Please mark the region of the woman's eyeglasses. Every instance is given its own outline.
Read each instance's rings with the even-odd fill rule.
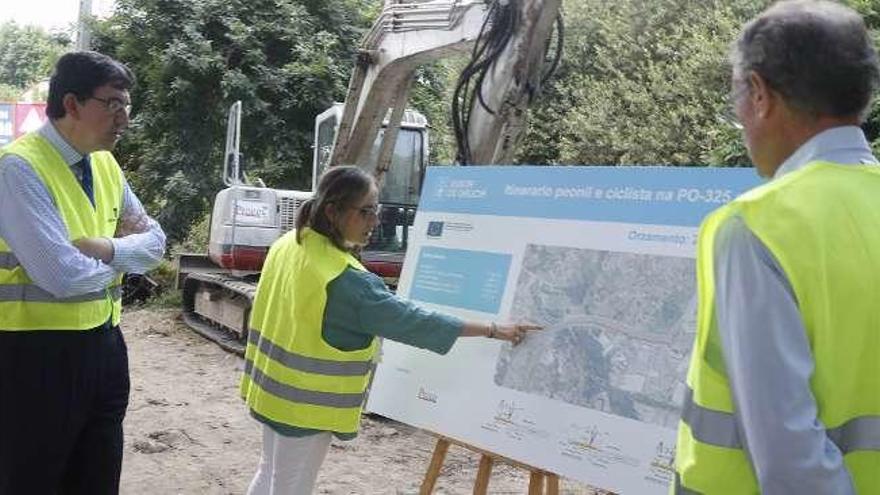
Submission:
[[[358,212],[362,218],[366,219],[373,218],[373,217],[378,218],[381,214],[382,206],[377,204],[378,205],[371,205],[359,208],[355,208]]]

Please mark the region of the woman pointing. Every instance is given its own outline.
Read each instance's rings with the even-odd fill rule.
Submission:
[[[344,441],[356,437],[362,408],[379,336],[445,355],[459,337],[488,337],[518,344],[535,325],[472,322],[422,308],[391,293],[380,278],[366,271],[352,252],[366,244],[378,222],[378,190],[372,177],[357,167],[333,167],[321,177],[315,196],[300,207],[295,230],[282,237],[270,249],[253,304],[241,393],[253,417],[263,424],[263,445],[260,465],[247,493],[254,495],[310,494],[333,435]]]

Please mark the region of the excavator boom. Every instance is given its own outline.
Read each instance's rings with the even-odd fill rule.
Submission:
[[[385,8],[362,43],[347,94],[343,115],[329,165],[365,165],[383,122],[388,119],[374,174],[380,183],[389,166],[401,118],[406,107],[415,71],[420,65],[456,54],[472,52],[474,57],[465,74],[468,82],[459,84],[459,90],[470,85],[472,76],[477,98],[466,99],[468,107],[460,123],[464,128],[455,130],[464,138],[466,153],[459,158],[462,163],[494,163],[510,160],[524,122],[526,108],[539,91],[548,73],[544,63],[553,29],[559,17],[561,0],[386,0]]]

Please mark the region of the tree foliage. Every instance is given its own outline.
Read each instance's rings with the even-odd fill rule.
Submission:
[[[868,26],[872,31],[874,41],[874,45],[880,49],[880,0],[849,0],[846,3],[858,11],[864,18]],[[862,126],[869,140],[872,144],[873,151],[875,155],[880,155],[880,102],[876,96],[874,100],[866,121]]]
[[[219,189],[227,110],[236,99],[243,102],[241,143],[248,173],[278,188],[308,188],[312,159],[311,141],[314,117],[334,102],[343,99],[355,48],[367,24],[372,2],[357,0],[119,0],[114,17],[98,26],[96,48],[127,63],[140,79],[133,93],[132,125],[118,152],[141,196],[162,223],[172,240],[181,240],[192,223],[203,216]]]
[[[598,0],[567,0],[565,4],[567,28],[563,68],[532,113],[532,122],[518,160],[525,163],[712,165],[742,166],[750,163],[739,131],[730,123],[729,80],[730,68],[727,58],[729,47],[745,23],[771,4],[771,0],[713,0],[702,2],[683,0],[622,0],[611,3]],[[847,0],[847,4],[859,11],[874,34],[875,45],[880,47],[880,0]],[[875,102],[863,127],[876,152],[880,152],[880,104]]]
[[[531,163],[713,165],[748,165],[738,131],[723,117],[728,113],[729,69],[726,59],[727,49],[744,21],[765,7],[769,2],[754,0],[691,2],[687,0],[622,0],[611,3],[594,0],[566,2],[566,21],[565,58],[559,75],[533,113],[533,119],[520,160]]]
[[[20,26],[12,20],[0,24],[0,85],[5,87],[3,93],[7,94],[11,88],[25,89],[32,84],[49,77],[56,61],[67,48],[69,41],[63,34],[51,34],[36,26]]]
[[[0,83],[0,101],[16,101],[22,93],[22,88],[16,87],[8,84],[4,84]]]

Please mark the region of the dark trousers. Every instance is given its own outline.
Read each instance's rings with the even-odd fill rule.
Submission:
[[[0,331],[0,495],[86,494],[99,495],[118,493],[123,443],[122,423],[128,403],[129,381],[127,349],[119,328],[107,324],[90,331],[34,331],[22,332]]]

